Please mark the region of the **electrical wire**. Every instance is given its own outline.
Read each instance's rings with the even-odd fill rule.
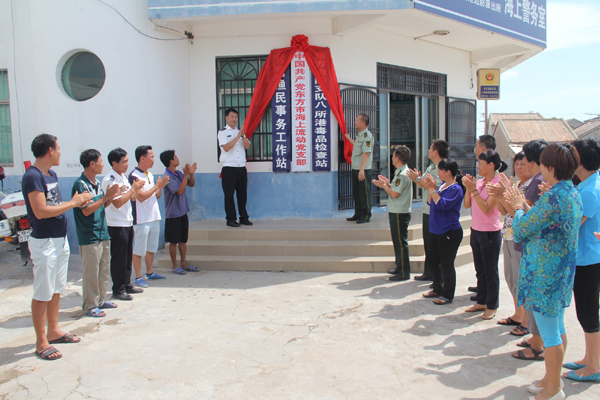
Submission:
[[[103,4],[109,7],[119,14],[132,28],[142,35],[155,40],[168,41],[175,41],[186,40],[186,38],[160,38],[149,35],[143,32],[139,29],[137,28],[114,7],[112,5],[108,4],[101,0],[96,0]],[[169,29],[171,28],[166,28]]]
[[[23,142],[21,134],[21,116],[20,112],[18,92],[17,85],[17,79],[16,56],[16,41],[15,30],[14,13],[14,9],[13,0],[11,0],[11,16],[13,40],[13,69],[12,73],[14,78],[14,92],[16,104],[17,114],[17,122],[19,142],[19,147],[21,159],[21,165],[23,173],[25,172],[24,167]],[[14,165],[14,159],[13,161],[13,167]]]

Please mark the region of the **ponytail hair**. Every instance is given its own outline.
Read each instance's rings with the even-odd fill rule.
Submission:
[[[488,150],[481,153],[477,159],[482,160],[488,163],[493,163],[496,171],[500,172],[504,172],[508,167],[507,163],[502,160],[497,152],[493,150]]]
[[[458,170],[458,164],[456,160],[449,158],[441,160],[438,166],[439,170],[449,171],[455,178],[456,184],[457,182],[462,189],[464,195],[465,191],[466,193],[466,189],[462,182],[463,175],[461,171]]]

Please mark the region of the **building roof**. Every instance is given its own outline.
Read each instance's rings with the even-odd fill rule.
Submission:
[[[578,138],[564,119],[501,119],[498,125],[505,134],[508,143],[512,144],[519,143],[526,143],[532,140],[540,139],[544,139],[550,142],[571,142]]]
[[[538,113],[490,113],[489,118],[492,125],[497,125],[498,121],[501,120],[515,119],[526,120],[537,119],[535,120],[543,119],[542,115]]]
[[[600,129],[600,118],[596,118],[584,121],[581,125],[574,129],[574,133],[578,136],[576,137],[582,137],[594,130],[599,129]]]
[[[565,121],[570,125],[570,126],[573,130],[584,123],[578,120],[573,118],[574,119],[569,119]]]

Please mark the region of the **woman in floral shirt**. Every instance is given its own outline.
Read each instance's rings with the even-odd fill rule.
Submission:
[[[537,393],[536,400],[549,399],[557,400],[565,398],[560,377],[565,348],[566,337],[564,323],[564,311],[570,304],[575,273],[579,226],[582,216],[582,204],[580,196],[571,181],[579,164],[579,156],[571,144],[552,144],[542,152],[540,160],[543,178],[552,188],[542,196],[526,214],[523,209],[527,207],[525,198],[514,185],[508,190],[507,197],[515,211],[513,226],[513,237],[516,242],[524,242],[517,295],[518,305],[532,311],[546,349],[545,365],[547,374],[541,381],[531,385],[528,390],[533,393]]]

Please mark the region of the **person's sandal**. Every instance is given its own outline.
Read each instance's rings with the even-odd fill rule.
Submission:
[[[437,294],[432,290],[424,294],[423,295],[424,298],[439,298],[440,296],[441,295]]]
[[[443,297],[439,297],[438,299],[433,300],[433,303],[437,305],[443,305],[452,303],[453,300],[452,299],[448,299]]]
[[[520,325],[511,330],[510,333],[511,335],[518,336],[524,336],[529,334],[530,333],[529,329],[521,325]]]
[[[516,352],[516,356],[515,353],[510,354],[515,358],[523,360],[538,361],[543,361],[545,360],[545,356],[543,354],[545,349],[543,349],[539,351],[537,351],[531,347],[530,348],[533,354],[533,357],[527,357],[522,349]]]

